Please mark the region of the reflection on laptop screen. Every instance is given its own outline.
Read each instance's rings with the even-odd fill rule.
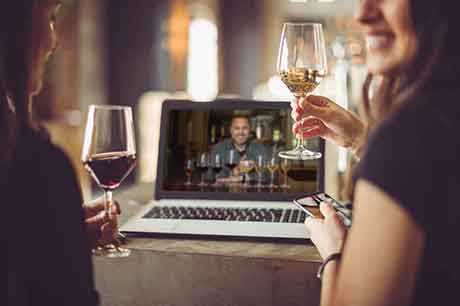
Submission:
[[[268,200],[291,199],[301,194],[313,193],[322,189],[323,167],[323,160],[297,161],[283,159],[278,156],[279,151],[292,147],[296,143],[291,131],[290,104],[282,102],[227,101],[204,103],[183,102],[168,103],[163,107],[160,155],[162,163],[159,167],[159,172],[157,189],[164,195],[169,193],[176,196],[182,194],[198,198],[225,199],[264,199]],[[306,142],[308,149],[324,153],[324,144],[318,137]]]

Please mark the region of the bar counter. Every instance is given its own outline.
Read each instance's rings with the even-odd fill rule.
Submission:
[[[229,306],[246,305],[319,306],[320,283],[315,276],[321,259],[314,246],[310,242],[300,243],[256,241],[233,241],[218,239],[190,239],[159,237],[154,238],[130,237],[126,246],[132,250],[131,257],[116,259],[93,257],[96,285],[101,297],[101,305],[114,306],[191,306],[224,305]],[[122,214],[119,219],[121,224],[138,211],[153,196],[154,184],[138,184],[114,192],[114,198],[121,204]]]

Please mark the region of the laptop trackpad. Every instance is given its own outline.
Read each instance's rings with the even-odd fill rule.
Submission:
[[[155,222],[150,221],[153,219],[143,218],[138,219],[136,218],[129,221],[120,227],[120,231],[134,232],[161,233],[167,233],[174,232],[176,228],[180,225],[181,220],[173,219],[156,219]]]

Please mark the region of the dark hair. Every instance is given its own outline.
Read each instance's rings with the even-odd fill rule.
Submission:
[[[35,6],[37,0],[16,0],[14,1],[8,1],[8,5],[0,11],[0,149],[0,164],[6,163],[10,158],[16,144],[18,135],[21,133],[21,129],[31,127],[29,104],[29,82],[31,70],[30,52],[31,48],[32,12]]]
[[[413,56],[409,62],[393,76],[383,78],[377,92],[373,98],[369,98],[369,89],[374,76],[369,74],[363,87],[363,110],[367,126],[367,137],[384,120],[388,118],[402,106],[417,101],[417,97],[424,94],[442,91],[453,91],[458,85],[458,76],[460,72],[460,45],[457,41],[456,31],[460,28],[460,18],[456,17],[455,1],[451,0],[442,1],[410,0],[410,14],[415,31]],[[351,197],[352,191],[352,183],[350,179],[345,193]]]
[[[413,57],[396,75],[384,78],[374,101],[369,98],[369,89],[372,78],[370,74],[366,80],[363,92],[364,110],[371,130],[380,122],[389,116],[401,106],[414,100],[415,97],[421,93],[451,90],[458,86],[457,78],[460,71],[460,61],[458,55],[460,51],[460,46],[457,42],[455,32],[459,27],[460,23],[455,15],[454,1],[447,1],[437,2],[422,0],[410,0],[410,12],[415,30]]]
[[[248,123],[250,123],[250,120],[248,116],[244,115],[239,115],[239,114],[237,115],[233,115],[230,122],[230,126],[232,125],[234,120],[237,119],[243,119],[247,120]]]

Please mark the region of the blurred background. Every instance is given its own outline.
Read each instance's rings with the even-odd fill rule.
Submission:
[[[291,96],[276,74],[276,64],[279,41],[283,22],[321,22],[324,27],[328,49],[329,76],[315,92],[324,95],[350,110],[357,111],[361,93],[360,89],[366,74],[364,44],[353,22],[354,0],[129,0],[65,0],[58,20],[59,48],[47,66],[47,78],[42,92],[35,103],[35,114],[50,130],[53,140],[69,154],[80,177],[85,199],[89,199],[96,190],[80,161],[83,133],[88,105],[93,104],[116,104],[133,106],[136,127],[138,160],[138,167],[122,185],[127,187],[136,182],[152,182],[155,178],[161,104],[167,98],[185,98],[200,101],[210,101],[216,98],[235,97],[247,99],[289,101]],[[326,191],[339,199],[344,176],[350,157],[332,144],[326,144]]]

